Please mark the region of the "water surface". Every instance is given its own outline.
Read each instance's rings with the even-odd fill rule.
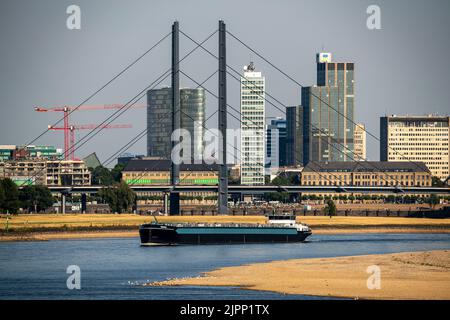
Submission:
[[[140,247],[138,238],[73,240],[58,240],[43,242],[0,242],[0,299],[291,299],[306,299],[321,298],[295,295],[284,295],[275,293],[245,290],[225,287],[143,287],[143,283],[177,277],[197,276],[202,272],[225,266],[231,266],[249,263],[298,258],[330,257],[444,249],[450,249],[450,234],[354,234],[350,235],[311,235],[308,242],[279,244],[215,245],[160,247]],[[68,290],[66,284],[67,277],[66,270],[69,265],[78,265],[81,270],[81,290]]]

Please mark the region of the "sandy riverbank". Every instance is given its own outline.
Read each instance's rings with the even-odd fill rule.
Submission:
[[[5,215],[0,215],[0,241],[22,241],[64,239],[72,239],[114,237],[137,237],[139,224],[153,221],[152,217],[129,214],[113,215],[104,214],[36,215],[23,215],[9,216],[8,222]],[[450,233],[450,219],[409,218],[387,217],[346,217],[300,216],[297,220],[309,225],[315,234],[362,233]],[[266,219],[262,216],[160,216],[156,218],[162,223],[185,222],[214,223],[264,223]]]
[[[437,251],[344,257],[333,258],[297,259],[223,268],[205,273],[202,277],[170,280],[149,284],[155,286],[193,285],[198,286],[234,286],[246,289],[272,291],[281,293],[367,299],[450,299],[450,251],[445,250]],[[373,265],[379,266],[381,273],[380,289],[368,289],[367,284],[368,277],[372,274],[367,273],[367,268]]]

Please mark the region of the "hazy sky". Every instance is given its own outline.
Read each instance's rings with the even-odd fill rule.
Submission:
[[[241,38],[291,75],[304,86],[313,85],[316,79],[315,54],[323,48],[332,53],[334,60],[355,62],[355,120],[366,124],[367,131],[379,136],[379,117],[388,114],[423,114],[428,113],[449,114],[450,98],[449,78],[450,30],[450,0],[412,1],[351,0],[293,1],[229,0],[223,1],[201,0],[180,1],[156,0],[70,0],[1,0],[0,11],[0,144],[26,144],[61,117],[60,113],[39,113],[32,111],[35,106],[55,107],[65,105],[77,105],[99,88],[129,63],[171,30],[172,21],[178,20],[183,31],[200,41],[217,29],[218,19],[225,20],[228,30]],[[143,60],[91,100],[89,104],[125,103],[146,87],[170,66],[170,37]],[[227,42],[228,64],[240,71],[251,59],[266,78],[266,90],[286,105],[300,104],[300,88],[228,36]],[[145,128],[146,118],[145,109],[129,110],[113,123],[132,123],[133,129],[105,130],[76,152],[77,156],[82,157],[95,151],[103,161]],[[181,64],[181,69],[201,82],[217,69],[217,61],[200,49]],[[72,114],[71,122],[78,124],[101,123],[112,111],[79,111]],[[81,30],[68,30],[66,26],[66,9],[71,3],[81,7]],[[370,30],[366,27],[367,7],[375,3],[381,7],[381,30]],[[228,103],[239,110],[239,83],[228,76]],[[64,145],[62,132],[49,131],[34,144]],[[368,155],[371,160],[378,160],[379,145],[377,140],[368,137]],[[195,46],[192,42],[180,35],[181,56]],[[207,95],[207,117],[217,109],[217,101],[212,95]],[[146,141],[145,137],[129,151],[135,153],[145,154]],[[215,76],[204,85],[217,94],[217,84]],[[266,105],[267,116],[285,116],[271,106]],[[217,53],[217,37],[213,37],[205,46]],[[181,86],[195,86],[191,81],[181,76]],[[212,117],[206,126],[217,127],[217,117]],[[229,126],[237,127],[239,122],[229,116]],[[77,133],[78,140],[90,131],[81,131]],[[162,84],[169,86],[170,78]]]

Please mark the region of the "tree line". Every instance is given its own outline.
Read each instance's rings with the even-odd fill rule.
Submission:
[[[122,181],[122,172],[125,166],[124,164],[118,163],[111,170],[103,166],[99,166],[95,168],[88,168],[91,172],[91,183],[94,185],[101,185],[105,188],[100,189],[96,197],[97,200],[108,204],[112,212],[122,213],[133,209],[137,200],[136,195],[132,189],[128,185],[128,184]]]
[[[57,201],[46,186],[40,185],[29,185],[19,188],[10,178],[0,179],[0,213],[9,213],[14,214],[18,212],[22,209],[28,212],[41,212],[53,206]],[[122,173],[124,166],[123,164],[117,164],[112,170],[102,166],[99,166],[94,169],[90,167],[91,175],[91,183],[94,185],[101,185],[106,187],[99,190],[99,192],[93,199],[106,203],[110,206],[111,211],[121,213],[131,210],[136,200],[136,196],[126,183],[121,181]]]
[[[53,205],[56,201],[47,187],[38,185],[28,185],[20,189],[18,187],[10,178],[0,179],[0,211],[3,213],[17,213],[21,209],[27,210],[29,212],[37,212],[44,211]]]

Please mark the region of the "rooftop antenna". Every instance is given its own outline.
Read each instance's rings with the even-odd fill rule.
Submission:
[[[244,66],[244,71],[248,71],[253,72],[255,69],[254,65],[252,61],[250,61],[249,65]]]

